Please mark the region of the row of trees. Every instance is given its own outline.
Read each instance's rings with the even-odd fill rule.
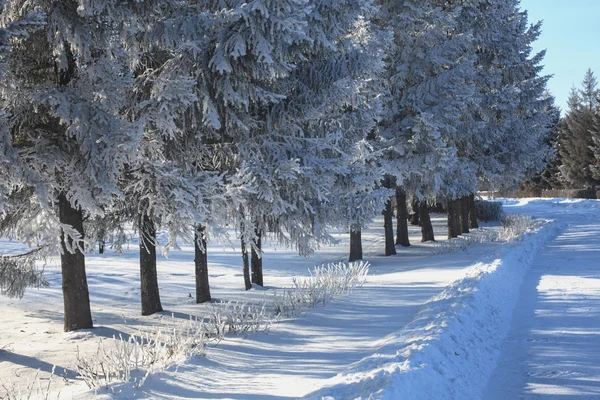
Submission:
[[[457,0],[150,0],[143,1],[89,0],[8,0],[0,7],[0,106],[0,233],[39,249],[39,255],[61,253],[66,331],[92,327],[84,254],[94,241],[109,238],[117,248],[131,223],[139,231],[142,309],[144,316],[161,310],[156,267],[157,228],[170,232],[166,250],[181,241],[195,242],[196,301],[210,300],[206,243],[210,240],[231,240],[226,228],[235,227],[241,244],[246,288],[262,283],[261,243],[265,235],[308,255],[320,244],[331,242],[330,227],[346,227],[351,235],[351,259],[361,258],[360,230],[383,210],[386,229],[386,254],[394,254],[392,195],[398,206],[398,244],[407,245],[405,202],[414,203],[427,232],[428,205],[441,200],[449,205],[451,221],[460,221],[457,210],[466,210],[479,181],[513,187],[527,175],[541,170],[548,148],[545,142],[552,124],[552,98],[544,93],[547,78],[539,75],[543,53],[531,55],[531,44],[540,33],[540,24],[528,25],[526,12],[519,10],[519,1]],[[452,237],[463,230],[451,223]]]
[[[562,119],[558,110],[554,112],[557,123],[553,131],[549,142],[555,150],[555,154],[541,174],[532,179],[528,184],[537,188],[544,189],[596,189],[600,184],[600,92],[597,81],[592,70],[588,68],[580,88],[572,88],[568,101],[568,108]]]

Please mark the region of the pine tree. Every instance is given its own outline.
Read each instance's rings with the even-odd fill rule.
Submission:
[[[12,145],[8,117],[4,109],[0,109],[0,210],[0,234],[9,232],[21,211],[10,206],[23,200],[24,191],[14,190],[14,182],[19,180],[20,170],[9,166],[19,164],[19,157]],[[35,266],[40,253],[44,252],[44,247],[40,247],[24,254],[0,256],[0,294],[12,297],[22,297],[26,288],[44,286],[48,284],[43,275]],[[10,68],[12,41],[18,38],[23,39],[45,25],[45,16],[39,10],[26,15],[21,19],[13,21],[2,21],[0,32],[0,81],[4,81],[6,70]],[[4,2],[0,2],[0,17],[3,13]]]
[[[569,108],[566,115],[558,126],[558,151],[562,164],[559,169],[566,186],[574,189],[587,188],[593,189],[596,185],[600,184],[600,180],[594,176],[594,165],[597,161],[594,152],[595,138],[598,134],[598,124],[597,120],[599,91],[597,87],[597,81],[592,71],[588,70],[579,90],[572,88],[568,103]]]
[[[453,195],[456,190],[456,174],[449,179],[449,173],[466,166],[458,159],[457,147],[462,141],[456,126],[473,94],[473,56],[471,52],[471,38],[467,30],[456,23],[461,8],[450,4],[438,5],[436,1],[381,1],[385,22],[394,32],[394,44],[390,53],[387,80],[390,98],[382,123],[382,139],[388,151],[383,161],[386,171],[397,178],[398,183],[422,208],[419,216],[424,217],[426,223],[422,227],[424,240],[434,239],[430,224],[427,203],[432,203],[444,191]]]
[[[469,115],[467,126],[475,132],[465,149],[459,148],[475,164],[479,179],[492,182],[495,187],[514,187],[530,173],[541,171],[550,149],[546,143],[550,130],[552,98],[545,95],[548,76],[540,76],[541,65],[545,52],[532,55],[531,43],[539,37],[541,30],[541,22],[528,26],[527,12],[519,10],[519,2],[515,0],[501,2],[473,2],[464,6],[463,20],[473,28],[477,70],[475,81],[477,88],[477,102]]]
[[[274,81],[270,86],[283,97],[268,107],[257,121],[262,123],[252,130],[250,138],[238,147],[240,154],[240,165],[232,180],[237,199],[243,202],[244,214],[248,216],[246,235],[254,250],[260,236],[268,232],[279,242],[297,246],[300,254],[308,255],[320,244],[333,240],[327,232],[328,226],[353,225],[355,229],[362,224],[364,216],[352,221],[351,210],[357,192],[372,192],[375,188],[376,177],[364,167],[370,149],[363,141],[368,133],[374,128],[379,108],[376,96],[370,86],[374,73],[381,65],[374,35],[366,18],[370,8],[368,2],[360,0],[310,2],[310,11],[306,17],[305,38],[296,48],[303,55],[295,59],[289,74]]]
[[[600,182],[600,108],[597,108],[594,115],[593,126],[590,132],[592,139],[592,144],[590,147],[593,153],[594,157],[590,165],[590,169],[593,177],[597,183]],[[596,191],[598,188],[596,185]]]
[[[559,168],[561,164],[560,156],[557,151],[559,144],[560,121],[561,121],[559,108],[553,104],[550,107],[551,118],[550,127],[551,131],[545,142],[546,145],[552,147],[552,153],[548,154],[546,160],[546,165],[540,173],[534,175],[529,179],[520,185],[520,190],[533,191],[537,193],[536,195],[541,195],[541,190],[556,189],[562,188],[562,180]]]
[[[127,72],[130,59],[124,48],[121,32],[132,32],[126,25],[128,12],[121,4],[91,1],[81,4],[73,1],[53,2],[13,0],[5,4],[1,18],[5,26],[21,20],[26,13],[37,10],[46,16],[44,26],[26,36],[16,38],[10,54],[11,61],[6,71],[1,92],[2,107],[10,117],[3,135],[3,158],[10,157],[8,180],[1,183],[6,194],[28,193],[27,213],[13,220],[8,236],[43,241],[50,251],[60,251],[61,258],[65,315],[64,326],[66,331],[92,327],[85,268],[83,219],[103,216],[105,204],[122,195],[118,182],[123,170],[130,163],[140,140],[138,125],[120,116],[132,78]],[[24,207],[13,203],[9,207]],[[32,225],[33,217],[39,225]]]

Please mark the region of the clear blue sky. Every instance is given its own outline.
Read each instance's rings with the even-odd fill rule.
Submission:
[[[534,51],[548,50],[543,63],[545,65],[544,74],[555,75],[548,83],[549,90],[556,99],[556,103],[564,113],[567,108],[566,103],[570,89],[574,85],[579,88],[587,69],[591,68],[600,81],[600,0],[521,0],[521,8],[528,11],[530,24],[543,19],[542,33],[538,41],[534,43]]]

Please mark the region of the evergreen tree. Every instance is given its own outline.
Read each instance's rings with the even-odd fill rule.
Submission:
[[[480,180],[490,182],[496,187],[514,187],[529,174],[540,171],[550,151],[547,141],[552,117],[551,106],[552,98],[545,95],[548,76],[540,76],[544,51],[533,55],[531,44],[540,36],[541,22],[528,26],[527,11],[520,11],[518,0],[491,2],[484,0],[464,0],[459,2],[461,8],[459,22],[463,30],[469,30],[473,33],[472,51],[476,56],[474,82],[476,90],[467,112],[462,116],[459,128],[464,139],[457,147],[459,157],[464,160],[462,170],[471,169]],[[474,186],[472,179],[465,175],[471,182],[465,181],[464,189]]]
[[[131,80],[128,70],[130,58],[125,50],[123,36],[135,29],[129,25],[128,11],[122,4],[94,1],[80,3],[73,1],[55,2],[14,0],[6,3],[1,16],[3,26],[9,26],[23,19],[28,12],[45,13],[45,25],[27,35],[14,38],[0,93],[2,108],[10,116],[2,133],[2,165],[6,165],[8,180],[2,181],[3,193],[8,193],[8,228],[4,233],[31,243],[39,241],[44,243],[48,252],[61,251],[64,306],[64,327],[66,331],[92,327],[84,254],[85,244],[84,219],[103,215],[105,205],[122,195],[119,185],[120,175],[135,156],[140,139],[138,124],[120,116]]]
[[[560,116],[560,110],[554,105],[550,105],[550,111],[552,118],[550,124],[551,132],[545,143],[552,148],[553,152],[549,154],[546,160],[546,165],[541,173],[535,175],[520,185],[520,190],[533,191],[540,195],[540,190],[557,189],[562,188],[562,181],[560,171],[561,160],[557,150],[559,143],[559,136],[561,119]]]
[[[321,243],[332,242],[327,230],[329,226],[349,225],[360,226],[368,217],[351,215],[356,192],[371,193],[376,187],[376,177],[365,167],[371,150],[364,140],[367,134],[374,128],[379,108],[377,96],[372,88],[374,72],[381,68],[381,53],[374,43],[376,39],[366,18],[370,10],[368,2],[360,0],[310,2],[304,39],[297,48],[303,56],[295,59],[290,73],[273,82],[272,86],[283,97],[264,111],[263,123],[252,131],[252,136],[239,147],[241,163],[234,176],[233,187],[238,193],[231,198],[241,199],[247,220],[245,234],[255,246],[261,234],[271,232],[275,239],[285,244],[298,246],[299,254],[308,255]],[[363,209],[366,216],[370,210]]]
[[[458,158],[457,147],[465,141],[464,134],[456,128],[473,96],[473,56],[469,28],[458,24],[461,8],[449,3],[441,5],[436,1],[381,1],[385,21],[394,32],[394,44],[388,57],[389,64],[387,77],[390,99],[382,123],[382,135],[387,151],[383,161],[386,171],[397,178],[398,184],[420,205],[419,216],[424,217],[423,240],[434,240],[427,204],[435,202],[438,195],[456,196],[461,189],[459,178],[470,175],[466,172],[459,172],[469,166]]]
[[[594,176],[593,166],[596,159],[594,152],[594,136],[598,135],[598,128],[597,121],[599,92],[596,79],[592,71],[588,70],[579,90],[572,88],[569,98],[567,113],[559,125],[558,151],[562,164],[559,168],[566,187],[577,189],[584,188],[593,188],[600,183]]]

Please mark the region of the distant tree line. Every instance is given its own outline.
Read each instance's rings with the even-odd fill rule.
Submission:
[[[553,113],[556,123],[548,142],[552,147],[554,151],[543,171],[520,186],[524,190],[574,189],[583,189],[589,191],[600,190],[600,92],[597,81],[592,70],[588,69],[579,88],[572,87],[568,101],[568,108],[561,118],[559,110],[555,108]]]
[[[263,284],[261,248],[265,238],[296,248],[306,256],[320,245],[333,242],[330,229],[347,229],[351,236],[350,261],[362,258],[361,230],[383,212],[386,232],[385,254],[395,254],[395,245],[408,246],[407,207],[413,210],[413,223],[420,222],[424,241],[434,240],[428,209],[438,202],[447,205],[450,238],[478,225],[472,213],[474,194],[481,183],[511,188],[544,167],[556,115],[552,97],[546,94],[547,77],[539,74],[544,53],[532,54],[531,45],[540,34],[540,23],[530,24],[518,1],[458,0],[7,0],[0,3],[0,235],[29,244],[38,256],[61,254],[66,331],[92,327],[84,255],[99,243],[102,252],[106,243],[117,250],[127,241],[129,228],[139,232],[142,315],[161,311],[156,254],[158,229],[170,233],[164,251],[182,242],[195,243],[196,302],[210,301],[207,241],[237,242],[241,245],[245,288]],[[10,268],[18,268],[18,257],[10,258]],[[397,207],[394,239],[393,202]],[[593,105],[581,100],[581,111]],[[578,119],[569,128],[585,122]]]

